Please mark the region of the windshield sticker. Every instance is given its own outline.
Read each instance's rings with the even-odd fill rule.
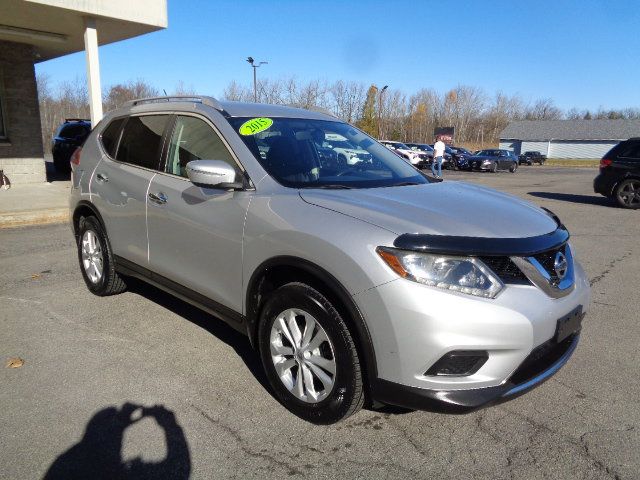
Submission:
[[[272,126],[273,122],[272,118],[266,118],[263,117],[259,118],[254,118],[247,121],[242,124],[239,129],[239,133],[244,136],[254,135],[265,130],[266,130]]]

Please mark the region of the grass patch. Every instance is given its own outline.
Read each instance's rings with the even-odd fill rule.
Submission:
[[[600,159],[555,159],[551,158],[546,160],[545,165],[552,166],[577,167],[582,167],[595,168],[599,166]]]

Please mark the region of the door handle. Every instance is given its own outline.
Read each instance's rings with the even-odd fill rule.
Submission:
[[[97,173],[96,176],[96,180],[99,182],[105,183],[108,182],[108,177],[105,175],[101,173]]]
[[[156,194],[149,192],[148,197],[152,202],[157,204],[159,205],[164,204],[166,203],[168,199],[165,194],[161,193]]]

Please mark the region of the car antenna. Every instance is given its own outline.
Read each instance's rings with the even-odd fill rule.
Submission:
[[[166,90],[167,89],[163,89],[164,95],[167,96],[168,96]]]

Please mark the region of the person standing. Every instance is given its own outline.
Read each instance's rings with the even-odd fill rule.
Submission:
[[[445,151],[445,145],[439,137],[437,137],[437,141],[434,145],[434,159],[431,168],[433,175],[438,178],[442,178],[442,167],[443,159]],[[436,164],[438,171],[436,174]]]

